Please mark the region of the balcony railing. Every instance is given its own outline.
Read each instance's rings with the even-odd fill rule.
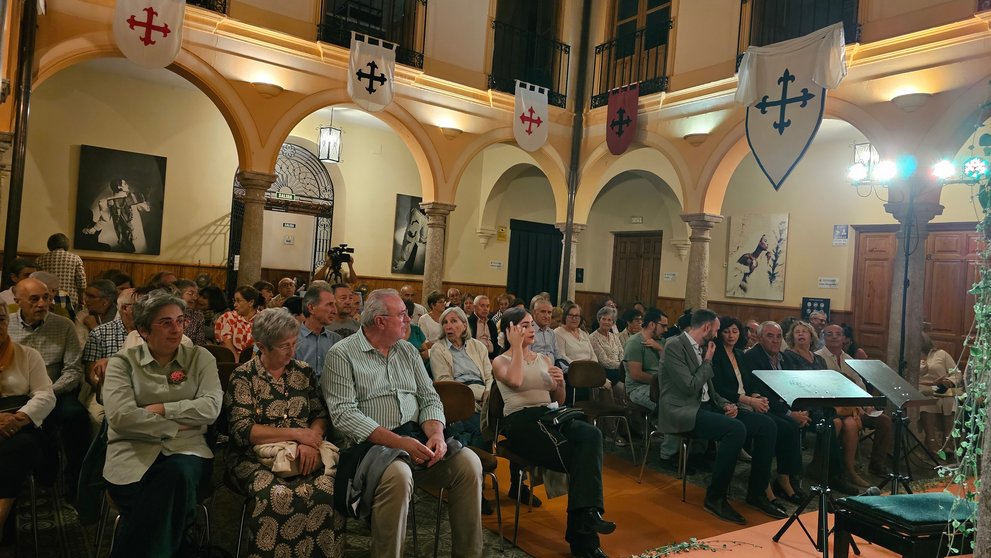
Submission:
[[[228,5],[227,0],[187,0],[187,5],[195,6],[223,14],[227,14]]]
[[[489,89],[515,94],[515,80],[519,79],[548,89],[548,102],[554,106],[565,107],[569,80],[570,46],[566,44],[514,27],[499,21],[492,21],[494,32],[494,45],[492,63],[492,72],[489,76]]]
[[[859,41],[860,30],[857,19],[859,0],[741,0],[739,55],[743,54],[749,46],[764,46],[805,35],[841,21],[844,26],[845,42],[850,43]]]
[[[318,28],[318,40],[349,48],[351,44],[351,33],[355,32],[382,39],[397,44],[396,55],[397,63],[422,69],[426,18],[426,0],[324,0],[322,21]]]
[[[647,34],[648,28],[641,29],[632,34],[619,37],[609,42],[596,46],[593,73],[591,108],[607,105],[609,90],[639,82],[639,95],[642,96],[666,90],[668,82],[666,74],[668,34],[670,23],[658,33],[654,30]]]

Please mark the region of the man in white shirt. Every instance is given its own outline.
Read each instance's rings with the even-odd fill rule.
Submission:
[[[427,313],[427,311],[425,307],[415,301],[416,292],[413,287],[407,284],[402,286],[400,290],[401,299],[413,302],[414,312],[411,316],[411,323],[418,325],[419,319],[421,316]]]

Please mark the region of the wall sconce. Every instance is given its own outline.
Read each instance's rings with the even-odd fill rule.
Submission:
[[[339,163],[340,159],[340,155],[342,144],[342,129],[322,125],[319,129],[318,142],[318,148],[319,152],[318,157],[319,161]]]
[[[696,147],[706,141],[709,136],[709,133],[693,133],[683,136],[684,140],[691,145]]]
[[[251,82],[252,87],[261,95],[267,98],[271,98],[280,94],[285,90],[280,86],[275,84],[260,82]]]
[[[903,111],[908,113],[913,112],[926,104],[926,103],[932,95],[928,93],[917,92],[919,93],[913,93],[900,95],[891,99],[891,102]]]
[[[464,132],[460,129],[451,127],[438,127],[444,136],[444,137],[451,141],[459,136]]]

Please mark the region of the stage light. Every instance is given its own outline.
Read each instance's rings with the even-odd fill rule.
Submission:
[[[850,167],[848,171],[848,179],[855,183],[864,181],[868,177],[869,171],[867,166],[862,163],[856,163]]]
[[[932,168],[932,175],[937,179],[943,181],[951,178],[956,175],[956,169],[953,163],[949,160],[943,159],[934,164]]]
[[[964,175],[974,180],[981,180],[988,176],[989,170],[989,162],[977,156],[970,158],[964,162],[963,171]]]
[[[889,182],[897,176],[898,172],[898,168],[896,164],[889,160],[885,160],[879,162],[874,169],[871,179],[876,182],[885,183]]]

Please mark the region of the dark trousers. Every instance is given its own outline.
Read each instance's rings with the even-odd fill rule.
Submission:
[[[476,412],[470,417],[462,421],[455,422],[447,426],[445,430],[445,435],[449,437],[454,437],[465,446],[470,446],[485,449],[486,447],[485,439],[480,430],[480,413]]]
[[[710,403],[703,403],[697,412],[695,426],[691,437],[719,442],[711,480],[706,496],[706,500],[716,500],[726,498],[728,487],[731,481],[737,459],[747,437],[747,429],[742,421],[729,417]],[[758,453],[755,440],[755,458]]]
[[[43,436],[33,425],[29,424],[18,431],[15,435],[8,439],[0,439],[0,499],[16,498],[21,492],[27,476],[40,461],[42,456]]]
[[[801,429],[796,421],[787,416],[771,413],[766,414],[777,424],[777,437],[775,454],[777,459],[778,473],[784,475],[791,475],[798,476],[802,474],[801,435]]]
[[[566,538],[574,550],[598,548],[599,544],[598,533],[580,534],[577,528],[581,512],[594,509],[604,513],[602,473],[603,449],[601,432],[589,423],[579,420],[573,420],[560,427],[566,441],[557,446],[542,429],[537,419],[547,411],[543,406],[517,411],[505,418],[503,432],[510,441],[513,451],[550,469],[565,472],[569,474],[568,501],[568,523]]]
[[[66,459],[64,474],[67,500],[74,501],[81,465],[91,441],[89,416],[85,408],[78,400],[78,390],[57,395],[56,406],[44,421],[42,429],[46,437],[45,461],[47,466],[38,471],[44,479],[49,482],[55,478],[59,464],[58,447],[60,442]]]
[[[770,415],[740,409],[736,417],[745,427],[748,436],[752,441],[752,453],[751,471],[748,483],[747,497],[763,495],[770,482],[772,460],[775,455],[776,444],[779,437],[778,426]]]
[[[188,455],[177,454],[168,456],[160,455],[139,482],[126,485],[107,484],[107,490],[121,512],[119,531],[114,541],[113,558],[127,558],[137,556],[152,558],[170,558],[180,554],[186,528],[193,521],[198,500],[198,491],[202,483],[208,483],[212,469],[212,460]]]

